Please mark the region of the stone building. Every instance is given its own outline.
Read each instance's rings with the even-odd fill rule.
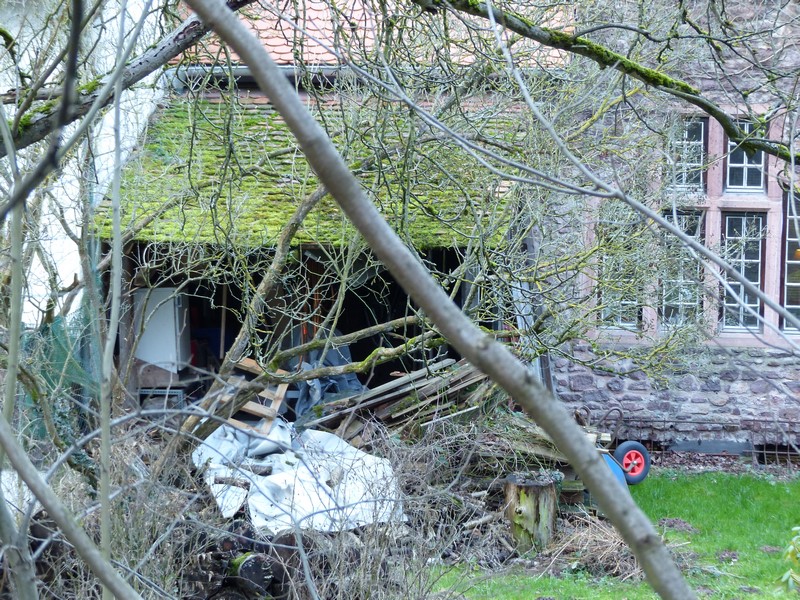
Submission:
[[[758,150],[746,149],[729,140],[722,123],[690,98],[673,106],[681,123],[664,153],[666,159],[661,168],[653,168],[652,194],[662,198],[654,203],[669,221],[721,256],[765,297],[760,297],[720,266],[701,265],[682,248],[671,251],[676,261],[664,272],[657,268],[638,294],[605,292],[601,284],[585,283],[601,304],[608,300],[590,345],[579,341],[570,349],[576,361],[561,358],[554,360],[553,380],[560,398],[574,407],[586,405],[597,415],[617,406],[624,412],[626,436],[667,444],[724,440],[787,448],[800,442],[800,371],[798,367],[798,324],[790,318],[800,316],[800,245],[796,174],[793,164]],[[687,31],[699,23],[723,37],[735,32],[748,38],[741,46],[711,47],[702,44],[681,46],[687,59],[670,70],[697,87],[699,95],[717,104],[747,135],[767,141],[780,140],[794,152],[798,65],[798,7],[732,2],[718,21],[698,3],[693,3],[685,20],[675,19],[676,31]],[[655,376],[644,373],[633,360],[608,365],[589,348],[642,348],[671,334],[679,326],[706,332]]]

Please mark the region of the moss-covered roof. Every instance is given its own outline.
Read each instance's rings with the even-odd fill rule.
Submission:
[[[263,99],[246,101],[236,97],[225,101],[175,99],[155,116],[137,155],[126,165],[123,175],[122,198],[123,226],[133,226],[167,206],[171,207],[135,234],[139,241],[181,241],[205,244],[272,245],[302,198],[313,192],[318,182],[284,123]],[[494,246],[503,239],[506,221],[503,193],[507,186],[440,132],[423,129],[395,106],[385,110],[355,102],[349,104],[336,100],[315,111],[331,137],[392,226],[417,248],[462,247],[476,237]],[[332,198],[326,197],[306,219],[296,238],[297,242],[336,246],[348,242],[355,233]],[[519,133],[513,118],[506,116],[491,125],[492,136],[510,146]],[[110,237],[108,210],[99,210],[97,222],[100,237]],[[453,126],[467,135],[482,137],[465,122]]]

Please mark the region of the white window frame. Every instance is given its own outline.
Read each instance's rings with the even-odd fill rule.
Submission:
[[[782,288],[782,295],[783,307],[796,317],[800,318],[800,211],[800,201],[791,198],[787,199],[784,223],[785,233],[783,243],[784,243],[785,259],[783,266]],[[797,333],[798,329],[788,323],[783,322],[784,329]],[[789,268],[793,268],[791,274]]]
[[[598,274],[600,278],[597,287],[597,299],[600,304],[599,318],[601,327],[640,331],[642,326],[642,313],[643,309],[642,290],[632,290],[623,278],[611,277],[611,285],[605,273],[622,273],[629,272],[633,266],[629,255],[623,253],[611,256],[607,255],[601,255]],[[620,223],[613,226],[614,232],[609,231],[610,237],[622,239],[616,243],[629,243],[625,239],[628,234],[637,235],[635,229],[631,229],[631,224]]]
[[[722,215],[722,256],[742,275],[763,291],[764,267],[767,217],[766,213],[746,211],[724,211]],[[750,331],[761,328],[762,303],[760,298],[753,297],[744,290],[742,284],[729,276],[725,276],[726,285],[739,297],[739,301],[726,289],[722,289],[720,325],[721,331]],[[729,233],[734,219],[740,219],[738,235]],[[757,255],[753,256],[752,252],[757,249]]]
[[[756,151],[752,156],[748,156],[735,142],[728,140],[728,148],[726,174],[726,192],[744,192],[763,191],[765,187],[765,154],[761,151]],[[737,124],[741,130],[747,134],[753,133],[755,126],[752,122],[739,120]],[[733,184],[731,174],[736,170],[741,170],[741,184]],[[758,173],[758,184],[749,184],[750,173]]]
[[[672,142],[673,169],[668,187],[673,190],[687,192],[705,192],[706,178],[707,150],[706,140],[708,128],[706,118],[687,118],[681,122],[681,138]],[[691,134],[693,126],[699,126],[700,130],[699,138]],[[691,181],[698,176],[700,181]]]
[[[701,263],[677,240],[673,240],[675,244],[670,244],[664,248],[665,264],[660,280],[659,326],[663,329],[668,329],[698,322],[703,317],[703,271]],[[698,210],[670,212],[664,216],[670,221],[674,223],[685,233],[694,237],[700,242],[704,241],[703,227],[705,216],[704,211]]]

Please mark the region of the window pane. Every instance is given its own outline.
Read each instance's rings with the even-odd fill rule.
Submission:
[[[749,168],[747,171],[747,187],[762,187],[762,173],[760,169]]]
[[[795,200],[793,207],[791,198],[786,210],[785,231],[786,235],[785,248],[785,258],[783,282],[783,302],[788,311],[796,317],[800,317],[800,242],[798,238],[800,234],[800,217],[796,216],[800,208]],[[785,323],[784,328],[795,329],[790,325]]]
[[[726,222],[727,225],[726,234],[727,237],[741,237],[743,229],[743,217],[728,216]]]
[[[702,174],[701,170],[697,169],[695,170],[687,171],[685,178],[686,184],[695,187],[699,187],[702,183]]]
[[[744,292],[741,296],[745,305],[752,306],[758,304],[758,297],[750,292],[751,291],[744,290]]]
[[[745,267],[744,273],[745,277],[748,281],[755,282],[760,282],[760,263],[747,263]]]
[[[760,151],[747,155],[744,150],[729,140],[728,146],[727,173],[727,186],[734,190],[762,190],[764,185],[764,154]],[[746,133],[752,132],[754,127],[752,122],[738,121],[737,125]]]
[[[745,312],[742,320],[742,324],[746,327],[758,327],[758,318],[754,315],[749,312]]]
[[[750,261],[760,261],[761,247],[761,240],[759,239],[757,240],[749,240],[744,244],[743,251],[743,260]],[[756,231],[753,235],[759,235]]]
[[[743,168],[739,167],[730,167],[729,170],[729,185],[733,187],[742,187],[744,180],[744,172]]]
[[[738,312],[732,312],[726,311],[724,315],[723,323],[723,327],[728,328],[733,328],[739,326],[740,322],[740,318]]]
[[[689,120],[686,124],[686,136],[687,140],[696,141],[703,141],[703,128],[704,122],[697,120]]]
[[[746,164],[754,166],[758,166],[760,167],[763,163],[763,153],[760,151],[758,151],[746,157],[747,162]]]
[[[679,131],[674,132],[674,139],[670,140],[668,152],[672,159],[671,169],[667,178],[667,185],[683,190],[701,190],[703,185],[703,173],[705,166],[705,119],[691,119],[681,122]]]
[[[786,307],[800,307],[800,284],[787,283],[786,289],[785,302]]]

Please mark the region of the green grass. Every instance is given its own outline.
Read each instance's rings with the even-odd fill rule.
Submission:
[[[631,488],[634,498],[655,524],[662,518],[681,519],[694,527],[697,532],[687,533],[658,527],[668,543],[680,548],[685,573],[690,584],[702,598],[726,599],[799,598],[798,594],[784,591],[778,581],[787,568],[781,552],[768,552],[769,547],[785,548],[791,536],[791,528],[800,524],[800,479],[782,483],[763,476],[715,473],[689,474],[668,471],[652,475],[642,484]],[[492,575],[482,572],[469,578],[472,585],[464,594],[471,600],[532,600],[542,596],[559,600],[578,599],[640,600],[658,597],[644,584],[621,583],[610,578],[597,579],[581,573],[562,578],[529,576],[522,572]],[[456,573],[454,580],[465,573]]]

